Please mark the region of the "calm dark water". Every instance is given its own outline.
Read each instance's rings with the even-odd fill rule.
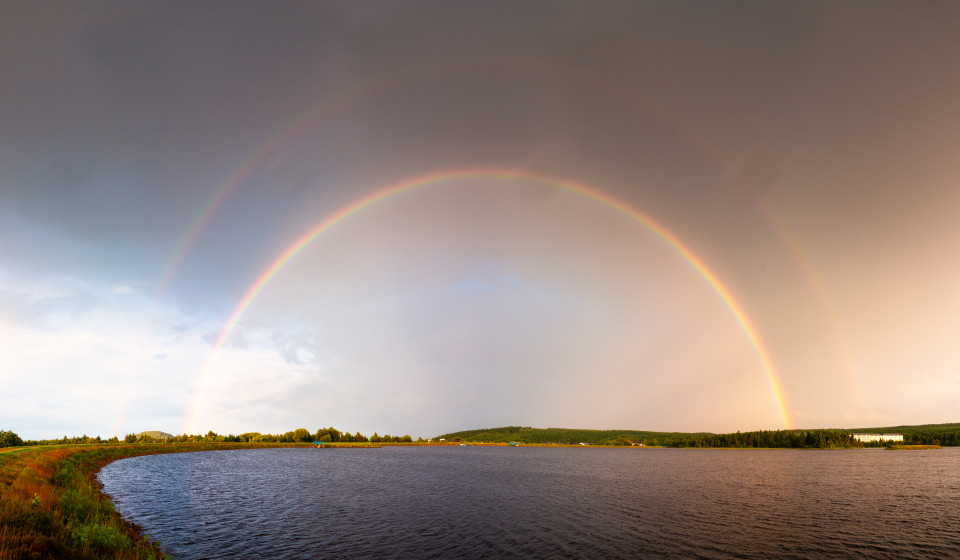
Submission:
[[[843,450],[722,450],[435,447],[397,447],[376,449],[287,449],[220,451],[130,458],[107,465],[98,476],[120,511],[162,544],[177,559],[218,558],[627,558],[646,557],[715,558],[960,558],[960,448],[927,451]]]

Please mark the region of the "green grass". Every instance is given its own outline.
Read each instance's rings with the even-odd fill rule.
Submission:
[[[166,558],[157,545],[141,534],[139,528],[123,519],[103,492],[95,476],[101,467],[117,459],[150,454],[215,450],[311,446],[309,444],[271,443],[188,443],[174,444],[65,445],[16,448],[0,453],[0,560],[43,558],[100,559],[106,558],[129,559],[155,559]]]

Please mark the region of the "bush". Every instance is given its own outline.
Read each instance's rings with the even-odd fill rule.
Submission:
[[[86,520],[89,515],[89,509],[87,501],[83,499],[77,491],[73,490],[68,490],[61,496],[61,508],[65,519],[71,522],[82,522]]]
[[[73,537],[80,546],[84,548],[89,547],[94,550],[107,551],[127,550],[132,547],[132,542],[130,538],[123,534],[115,527],[102,525],[82,525],[73,530]]]

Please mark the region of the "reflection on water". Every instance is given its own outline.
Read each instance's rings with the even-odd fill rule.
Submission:
[[[841,450],[717,450],[459,447],[390,447],[378,449],[291,449],[241,450],[149,456],[121,460],[104,467],[99,476],[121,513],[141,526],[176,558],[351,558],[370,557],[427,558],[478,557],[579,558],[650,557],[755,558],[861,557],[865,558],[960,557],[960,448],[929,451]]]

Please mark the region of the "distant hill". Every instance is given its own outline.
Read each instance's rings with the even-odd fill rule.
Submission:
[[[140,437],[146,436],[155,439],[170,439],[174,437],[173,435],[165,432],[159,431],[144,431],[136,435]]]
[[[697,434],[673,432],[660,432],[629,430],[602,430],[580,429],[550,428],[538,428],[514,426],[461,431],[440,435],[439,438],[486,443],[516,441],[527,443],[577,443],[600,444],[625,440],[641,442],[655,438],[671,438]]]
[[[850,440],[847,434],[864,432],[871,433],[899,433],[904,435],[907,442],[921,444],[936,443],[946,445],[960,445],[960,423],[867,428],[771,430],[728,434],[717,434],[706,432],[660,432],[636,430],[601,430],[554,428],[537,428],[516,426],[458,431],[437,436],[449,441],[458,439],[467,442],[482,442],[486,443],[515,441],[532,444],[549,443],[627,444],[631,442],[644,442],[655,445],[711,447],[722,446],[755,446],[778,447],[815,446],[839,444]]]

